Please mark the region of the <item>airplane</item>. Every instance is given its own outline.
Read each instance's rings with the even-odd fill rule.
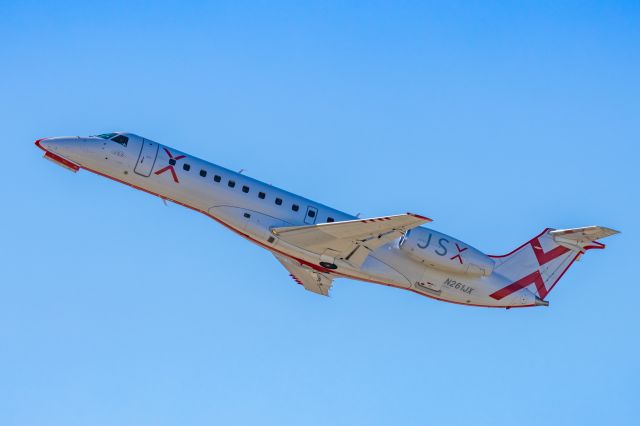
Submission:
[[[423,226],[432,219],[413,213],[365,218],[357,217],[273,186],[131,133],[114,132],[85,137],[56,137],[39,139],[34,143],[44,151],[44,158],[73,172],[83,169],[143,191],[204,214],[248,240],[271,252],[297,284],[314,293],[327,296],[335,279],[346,278],[399,288],[442,301],[471,306],[506,308],[548,306],[547,296],[567,270],[588,250],[606,248],[596,240],[619,233],[607,227],[594,226],[566,229],[547,228],[530,240],[504,255],[488,255],[460,240]]]

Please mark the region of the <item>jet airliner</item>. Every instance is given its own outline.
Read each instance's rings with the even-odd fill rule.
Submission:
[[[431,298],[464,305],[502,308],[548,306],[547,296],[569,267],[588,250],[605,248],[598,240],[619,232],[609,228],[594,226],[566,229],[545,229],[536,236],[505,255],[488,255],[460,240],[423,226],[432,219],[413,213],[367,218],[360,218],[278,188],[131,133],[116,132],[84,137],[58,137],[39,139],[34,143],[44,151],[44,158],[73,172],[84,169],[191,209],[206,215],[248,240],[271,252],[295,282],[311,292],[327,296],[336,278],[347,278],[409,290]]]

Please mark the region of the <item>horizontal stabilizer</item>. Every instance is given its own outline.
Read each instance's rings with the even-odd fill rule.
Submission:
[[[587,227],[553,230],[549,232],[553,239],[559,244],[575,251],[582,251],[586,248],[597,248],[589,245],[595,244],[599,248],[605,247],[600,243],[596,242],[596,240],[620,233],[618,231],[610,228],[599,226],[587,226]]]

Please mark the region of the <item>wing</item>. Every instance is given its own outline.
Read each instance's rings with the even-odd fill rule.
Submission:
[[[431,221],[430,218],[410,213],[400,215],[327,223],[305,226],[281,227],[273,228],[272,233],[288,243],[314,253],[320,254],[324,260],[330,263],[335,259],[344,260],[359,268],[371,251],[403,235],[406,231]]]
[[[316,271],[303,265],[296,261],[282,256],[275,255],[278,261],[289,271],[290,275],[298,284],[302,285],[305,289],[325,296],[329,296],[329,291],[332,285],[332,278],[330,278],[325,274]]]

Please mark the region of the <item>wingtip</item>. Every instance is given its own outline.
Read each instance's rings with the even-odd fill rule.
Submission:
[[[606,227],[602,227],[602,228],[607,230],[610,234],[609,236],[619,234],[621,234],[621,231],[611,228]]]
[[[407,214],[417,218],[422,219],[428,222],[432,222],[433,220],[425,216],[409,212],[407,212]]]

